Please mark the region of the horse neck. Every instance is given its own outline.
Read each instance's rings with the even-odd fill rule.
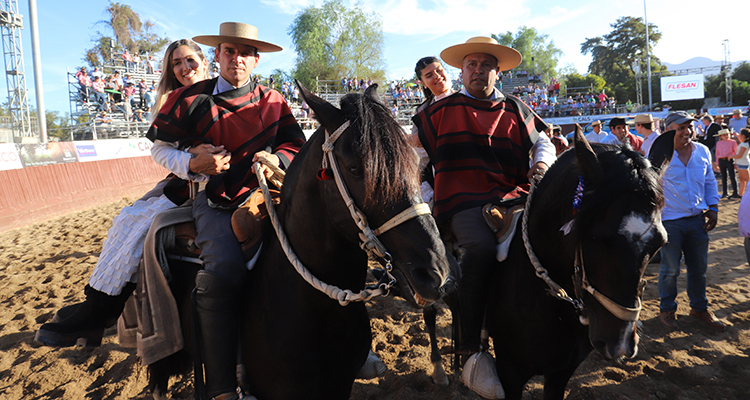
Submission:
[[[328,190],[324,189],[324,182],[319,181],[315,175],[321,167],[323,134],[319,130],[298,154],[286,175],[282,197],[282,204],[279,208],[281,222],[293,250],[302,262],[317,278],[340,287],[360,291],[366,275],[367,256],[359,247],[355,237],[347,238],[341,235],[341,230],[336,227],[330,215],[332,204],[343,203],[337,190],[330,190],[331,185],[335,186],[332,180],[327,182]],[[355,224],[348,216],[348,210],[346,223]]]

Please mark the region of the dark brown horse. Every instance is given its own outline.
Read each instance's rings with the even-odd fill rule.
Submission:
[[[666,241],[666,233],[661,223],[661,212],[664,202],[661,186],[661,170],[672,156],[674,132],[665,133],[654,143],[648,160],[627,146],[589,144],[579,130],[575,136],[575,147],[562,154],[535,188],[527,206],[527,225],[517,228],[526,229],[530,252],[525,246],[522,232],[514,237],[507,260],[499,264],[489,286],[486,313],[487,327],[493,339],[497,370],[508,399],[521,399],[524,385],[535,375],[544,375],[544,399],[563,399],[568,381],[578,366],[594,348],[608,359],[620,363],[637,355],[638,322],[643,284],[642,277],[649,260]],[[425,319],[432,341],[433,381],[446,385],[435,340],[434,309],[425,308]],[[564,290],[558,297],[550,295],[557,283]],[[549,285],[540,277],[546,274],[553,283]],[[456,307],[452,305],[453,315],[457,316]]]
[[[342,98],[340,110],[302,88],[301,93],[322,126],[300,150],[287,172],[282,190],[282,201],[277,209],[282,229],[293,250],[310,273],[320,281],[356,293],[365,286],[368,256],[360,247],[363,224],[373,228],[380,227],[395,216],[421,202],[418,185],[417,157],[406,141],[402,130],[389,111],[377,98],[374,84],[363,95],[351,94]],[[249,392],[260,399],[348,399],[356,376],[367,356],[372,344],[368,315],[362,301],[343,305],[309,284],[292,266],[273,229],[268,229],[258,264],[250,273],[243,290],[242,349]],[[382,260],[393,267],[391,272],[414,303],[423,304],[439,300],[444,292],[451,270],[456,268],[455,260],[446,253],[434,221],[429,213],[420,213],[379,235]],[[152,386],[160,393],[166,388],[165,377],[172,373],[161,365],[152,369]],[[323,168],[324,148],[331,149],[341,175],[339,180],[329,178],[332,165]],[[338,185],[344,185],[354,204],[360,211],[356,224],[349,206],[342,196]],[[335,142],[325,139],[344,124],[348,124]]]

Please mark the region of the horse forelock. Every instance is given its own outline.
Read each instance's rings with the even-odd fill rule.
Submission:
[[[582,238],[590,232],[595,224],[600,223],[605,212],[616,204],[622,205],[626,204],[630,206],[617,210],[625,217],[634,213],[650,218],[664,206],[664,198],[659,175],[651,166],[648,160],[636,152],[624,147],[613,150],[599,147],[596,150],[599,161],[604,171],[604,176],[590,187],[586,188],[580,210],[576,219],[577,234]]]
[[[342,108],[353,125],[352,129],[358,130],[358,134],[353,143],[353,147],[362,163],[364,171],[365,190],[367,194],[365,207],[369,207],[379,204],[393,204],[406,196],[413,196],[419,192],[418,158],[406,138],[402,128],[393,117],[390,111],[380,102],[367,96],[359,95],[346,95],[341,102]]]

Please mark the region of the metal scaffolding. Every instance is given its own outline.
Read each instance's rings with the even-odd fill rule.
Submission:
[[[16,0],[5,0],[0,5],[0,26],[2,30],[2,37],[8,95],[8,107],[11,118],[14,140],[21,141],[26,137],[34,137],[31,126],[22,49],[21,34],[23,27],[23,17],[18,11],[18,4]]]
[[[724,59],[721,66],[721,71],[724,72],[725,80],[725,97],[727,104],[731,106],[733,101],[732,97],[732,65],[730,59],[729,41],[730,40],[726,39],[722,41],[724,53]]]

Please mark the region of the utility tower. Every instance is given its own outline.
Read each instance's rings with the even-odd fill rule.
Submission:
[[[12,125],[13,135],[16,140],[21,141],[26,137],[34,137],[31,129],[29,108],[26,84],[21,37],[21,31],[23,27],[23,17],[18,11],[18,4],[16,0],[3,0],[0,4],[0,26],[2,30],[2,37],[8,95],[8,104]]]
[[[725,80],[725,96],[727,105],[732,106],[732,65],[730,61],[730,57],[729,40],[725,39],[722,43],[723,44],[724,58],[723,63],[722,61],[721,71],[724,72]]]

